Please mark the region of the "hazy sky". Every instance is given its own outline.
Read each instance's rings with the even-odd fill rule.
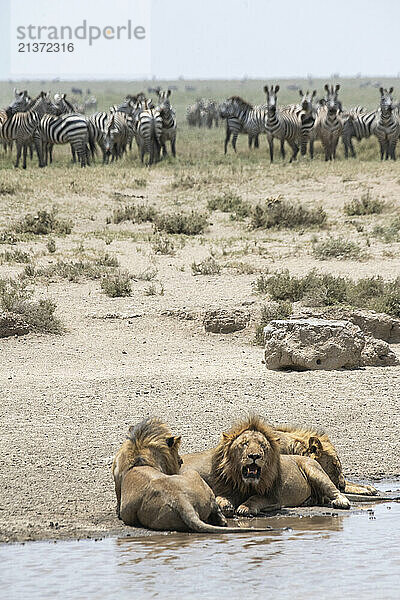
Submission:
[[[162,79],[174,79],[180,76],[187,78],[240,78],[244,76],[259,78],[306,76],[308,72],[315,76],[326,76],[336,72],[349,77],[359,72],[365,75],[396,75],[400,70],[399,34],[400,18],[400,0],[337,0],[330,2],[307,0],[285,0],[281,2],[269,0],[137,0],[151,4],[149,41],[151,50],[150,60],[142,60],[129,55],[124,48],[116,46],[111,62],[106,44],[99,46],[97,58],[99,64],[104,64],[104,76],[118,77],[118,70],[115,66],[120,60],[128,65],[127,77],[133,78],[144,74]],[[107,15],[102,20],[102,24],[114,24],[121,6],[127,6],[127,0],[75,0],[71,2],[58,0],[0,0],[2,19],[0,25],[0,79],[7,79],[10,75],[9,45],[18,41],[11,39],[11,28],[7,13],[11,2],[23,13],[31,6],[48,1],[49,6],[74,6],[70,18],[75,23],[85,18],[96,24],[96,13]],[[60,56],[52,68],[57,68],[62,78],[64,61],[69,58]],[[27,62],[28,68],[32,73],[32,64]],[[89,67],[85,75],[94,73]],[[136,0],[130,0],[133,8]],[[102,13],[99,6],[106,7]]]

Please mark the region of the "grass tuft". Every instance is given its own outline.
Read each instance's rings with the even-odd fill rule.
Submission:
[[[70,234],[73,226],[72,222],[68,220],[57,219],[55,210],[49,212],[45,210],[41,210],[35,215],[27,214],[16,224],[15,229],[16,233],[31,233],[37,235],[47,235],[51,233],[64,234]]]
[[[208,225],[208,216],[193,209],[190,213],[185,213],[180,211],[163,214],[158,215],[154,222],[155,231],[164,231],[171,234],[197,235],[204,232],[204,231]]]
[[[198,263],[194,261],[191,266],[193,275],[215,275],[220,274],[221,270],[221,265],[211,256]]]
[[[350,202],[344,205],[344,211],[346,215],[353,216],[359,216],[373,214],[378,214],[382,213],[386,206],[386,203],[378,198],[372,198],[370,188],[366,193],[362,195],[360,199],[354,199]]]
[[[101,281],[101,288],[107,296],[112,297],[126,297],[131,296],[132,292],[131,277],[129,273],[122,271],[119,272],[105,275]]]
[[[338,237],[339,238],[330,237],[318,242],[314,242],[312,252],[315,257],[321,260],[327,260],[334,258],[341,260],[364,259],[367,257],[366,252],[355,242]]]

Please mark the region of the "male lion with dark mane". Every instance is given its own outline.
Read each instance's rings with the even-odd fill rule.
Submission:
[[[320,465],[312,458],[293,455],[281,455],[280,450],[279,438],[276,431],[256,415],[234,425],[228,433],[223,433],[220,443],[212,450],[209,473],[205,473],[204,462],[199,472],[210,484],[216,496],[216,500],[225,516],[231,516],[235,513],[242,516],[254,516],[261,513],[285,507],[292,507],[304,505],[314,505],[330,503],[335,508],[348,509],[350,505],[349,501],[334,485]],[[190,461],[182,466],[182,473],[188,468],[196,468],[195,463]]]
[[[117,499],[117,513],[126,525],[142,526],[157,530],[192,531],[200,533],[212,533],[268,531],[268,529],[233,527],[226,527],[227,523],[219,508],[212,490],[201,478],[197,472],[188,469],[184,475],[178,475],[182,461],[178,452],[181,438],[173,436],[166,425],[161,420],[147,418],[137,425],[130,427],[127,440],[123,443],[114,460],[112,468]]]
[[[280,425],[274,428],[279,442],[280,454],[307,456],[317,461],[336,487],[343,493],[369,496],[379,493],[373,486],[358,484],[345,480],[340,459],[335,448],[326,433],[307,428],[292,426]],[[212,448],[204,451],[183,455],[184,466],[196,470],[208,484],[212,485],[210,478],[212,457],[216,449]]]

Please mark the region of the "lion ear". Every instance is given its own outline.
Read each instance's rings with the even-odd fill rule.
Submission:
[[[317,456],[321,456],[323,450],[322,445],[318,437],[312,436],[314,437],[310,437],[307,452],[308,456],[309,455],[313,454]]]
[[[177,448],[179,447],[181,440],[181,436],[172,436],[168,438],[167,438],[166,442],[167,442],[168,447],[173,448],[171,447]]]
[[[223,432],[222,435],[222,441],[224,442],[228,442],[230,439],[230,435],[227,433]]]

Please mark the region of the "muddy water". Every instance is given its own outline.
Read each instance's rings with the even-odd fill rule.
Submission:
[[[391,600],[400,599],[400,503],[389,502],[370,506],[361,506],[358,512],[348,515],[303,517],[254,520],[256,525],[290,526],[293,530],[266,534],[229,534],[210,537],[191,534],[158,534],[152,537],[59,542],[40,542],[0,547],[0,597],[9,600],[63,599],[94,600],[163,598],[184,600],[222,598],[232,600],[248,598],[301,599],[309,597],[351,599],[369,598]]]

